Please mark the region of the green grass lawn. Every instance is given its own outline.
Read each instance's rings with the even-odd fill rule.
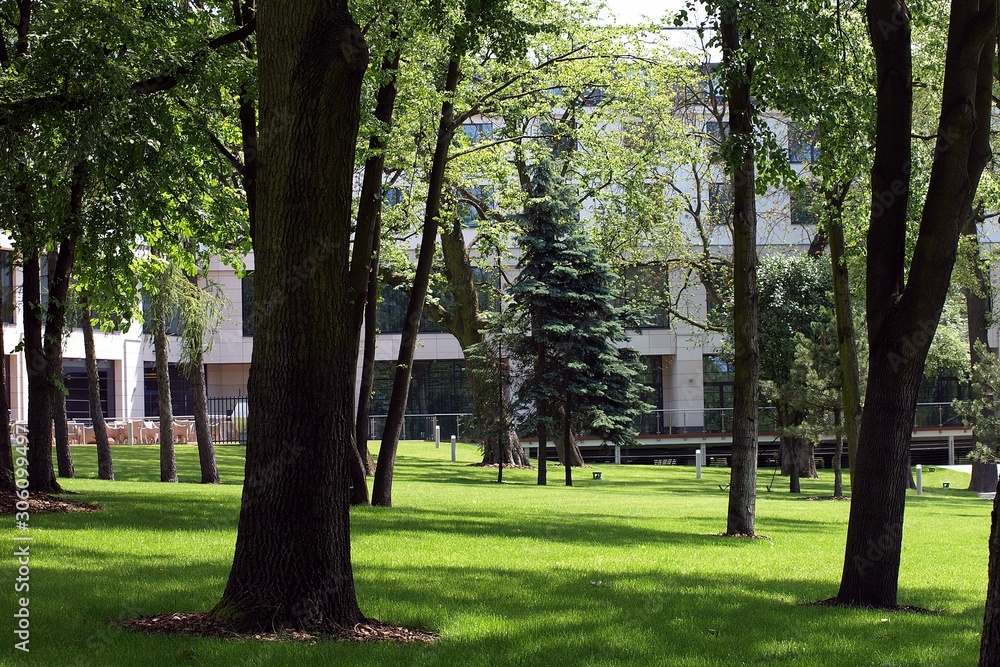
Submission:
[[[990,503],[963,491],[969,476],[942,470],[924,474],[925,496],[908,495],[899,602],[939,610],[934,615],[802,606],[837,593],[850,503],[793,498],[781,477],[770,494],[763,489],[771,471],[761,471],[757,530],[774,540],[733,540],[716,536],[725,526],[727,469],[710,469],[697,481],[692,468],[600,465],[604,480],[593,480],[589,470],[576,471],[574,488],[561,487],[562,468],[550,472],[551,486],[536,487],[534,471],[506,471],[503,487],[493,483],[497,471],[464,466],[478,457],[474,446],[460,446],[460,464],[450,463],[448,446],[408,442],[401,444],[392,509],[362,508],[353,513],[353,559],[360,604],[367,614],[387,622],[433,629],[443,637],[433,645],[264,643],[134,634],[114,627],[116,620],[141,615],[209,609],[221,595],[232,560],[241,487],[243,448],[217,448],[224,486],[158,484],[157,449],[150,446],[114,447],[116,483],[83,478],[63,482],[78,498],[104,506],[99,513],[38,515],[31,518],[31,654],[13,651],[14,557],[1,559],[6,646],[0,648],[0,664],[73,665],[438,665],[442,666],[731,665],[970,665],[976,662],[985,588]],[[195,447],[177,448],[181,482],[199,480]],[[97,477],[94,447],[75,447],[77,473]],[[821,480],[804,481],[804,495],[829,495],[833,476],[826,470]]]

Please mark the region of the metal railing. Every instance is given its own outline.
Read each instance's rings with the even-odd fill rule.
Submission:
[[[405,415],[400,436],[400,440],[426,440],[433,441],[435,437],[435,427],[440,427],[440,437],[444,440],[448,440],[453,435],[460,440],[463,432],[468,432],[468,425],[472,417],[472,413],[443,413],[439,414],[411,414]],[[383,436],[387,415],[370,415],[369,420],[369,440],[380,440]]]

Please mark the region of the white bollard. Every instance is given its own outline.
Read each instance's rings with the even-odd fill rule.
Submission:
[[[701,449],[696,449],[696,479],[701,479],[702,475],[702,454]]]
[[[922,478],[922,465],[917,463],[916,468],[916,491],[917,495],[922,495],[923,491]]]
[[[457,459],[457,440],[455,435],[451,435],[451,461],[456,463]]]
[[[441,434],[440,426],[435,424],[435,440],[436,448],[438,449],[440,448]]]

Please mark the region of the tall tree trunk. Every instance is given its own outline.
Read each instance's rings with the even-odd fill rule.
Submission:
[[[366,477],[374,475],[375,464],[368,447],[370,437],[369,426],[374,378],[375,356],[377,335],[378,265],[378,250],[374,250],[369,278],[369,286],[366,301],[364,332],[364,344],[361,379],[356,415],[355,438],[358,451],[364,465]],[[376,248],[380,244],[376,240]]]
[[[40,258],[38,252],[28,255],[23,261],[24,349],[27,366],[28,392],[28,472],[29,488],[32,492],[43,493],[57,492],[61,490],[55,479],[52,457],[51,387],[48,374],[48,364],[44,354],[42,329],[45,316],[41,303],[40,290]]]
[[[966,302],[968,323],[968,339],[971,365],[975,366],[981,360],[976,344],[980,342],[988,347],[987,306],[987,299],[991,298],[990,293],[990,285],[984,273],[978,238],[977,219],[971,207],[967,210],[962,232],[969,240],[973,247],[972,255],[976,284],[974,288],[964,287],[962,291]],[[979,492],[989,492],[997,489],[998,477],[996,462],[987,462],[973,461],[969,490]],[[992,450],[993,444],[982,434],[974,433],[974,439]],[[970,400],[976,397],[970,394]]]
[[[573,467],[570,462],[569,451],[567,445],[572,444],[571,421],[572,413],[571,402],[571,398],[567,396],[564,403],[563,410],[563,435],[564,451],[567,455],[564,463],[565,477],[565,486],[572,486],[572,471]]]
[[[69,441],[68,422],[66,408],[66,396],[64,388],[64,381],[65,377],[62,368],[63,356],[60,350],[58,359],[54,360],[53,366],[57,371],[58,384],[53,385],[52,402],[53,426],[57,460],[57,471],[58,477],[67,478],[75,478],[75,471]]]
[[[219,484],[220,481],[212,438],[208,412],[206,382],[204,368],[204,351],[199,347],[193,351],[189,378],[191,382],[194,406],[195,425],[201,475],[201,484]]]
[[[842,472],[843,438],[841,434],[841,410],[834,410],[834,421],[835,429],[837,433],[836,438],[835,452],[833,461],[834,479],[834,489],[833,494],[835,498],[839,498],[843,497],[843,476]]]
[[[358,356],[365,315],[369,301],[368,288],[376,282],[380,245],[382,194],[387,136],[381,130],[372,134],[369,140],[370,157],[366,160],[360,196],[358,214],[351,260],[349,287],[352,304],[353,350],[355,360]],[[376,95],[375,118],[390,129],[398,90],[397,82],[400,54],[397,49],[384,55],[381,66],[382,74],[389,78],[380,87]],[[365,505],[370,503],[366,478],[370,467],[370,454],[367,447],[367,427],[364,441],[357,439],[354,449],[358,454],[351,457],[352,485],[352,505]],[[398,30],[393,29],[390,35],[391,42],[399,39]],[[392,20],[394,27],[398,22],[398,12],[392,11]],[[356,372],[350,374],[350,386],[354,388]],[[356,429],[355,438],[363,434]],[[365,400],[370,407],[370,396]],[[364,412],[366,423],[368,409]]]
[[[351,187],[360,110],[360,85],[367,65],[367,47],[343,0],[303,0],[292,5],[272,0],[260,2],[258,32],[261,124],[259,200],[255,248],[256,331],[248,394],[249,406],[246,474],[233,567],[223,596],[211,614],[243,629],[301,628],[320,629],[351,628],[365,619],[357,603],[350,557],[349,458],[353,444],[353,388],[343,383],[357,363],[351,352],[356,332],[351,326],[351,307],[345,275],[351,231]]]
[[[174,483],[178,481],[174,445],[172,401],[169,372],[169,342],[166,331],[166,306],[164,296],[156,293],[153,297],[151,325],[153,329],[153,339],[158,392],[160,455],[160,481]]]
[[[112,455],[100,398],[100,385],[96,354],[94,331],[89,302],[84,294],[80,301],[82,317],[85,353],[88,379],[88,393],[91,419],[95,436],[98,465],[98,478],[104,480],[114,480]]]
[[[426,297],[434,258],[448,152],[455,130],[452,95],[457,88],[461,73],[460,69],[461,49],[455,49],[449,62],[435,151],[429,180],[423,229],[415,275],[411,291],[396,365],[391,398],[379,452],[372,495],[372,505],[392,506],[391,494],[396,453],[408,398],[412,367],[424,302]]]
[[[993,43],[995,36],[995,6],[993,0],[979,2],[952,1],[940,119],[932,169],[915,248],[905,282],[904,269],[912,119],[911,56],[909,16],[904,6],[892,0],[868,0],[868,18],[875,55],[878,84],[875,163],[872,172],[872,212],[868,238],[867,307],[871,360],[855,469],[852,473],[852,499],[843,572],[838,600],[844,604],[885,608],[896,607],[909,448],[918,391],[926,358],[948,292],[966,200],[989,158],[988,128],[991,109]]]
[[[14,469],[10,428],[10,409],[8,397],[9,379],[7,373],[7,360],[2,318],[0,318],[0,419],[2,423],[0,430],[0,494],[11,494],[16,492],[16,487],[14,481]],[[5,310],[9,305],[7,301],[12,295],[3,295],[2,303]]]
[[[826,198],[829,215],[827,226],[833,275],[833,287],[838,343],[841,400],[843,408],[843,418],[848,446],[850,468],[856,456],[861,414],[860,374],[848,269],[846,262],[846,248],[843,223],[843,207],[848,185],[844,185],[836,194],[829,194]]]
[[[991,526],[989,538],[988,585],[984,616],[984,623],[980,648],[979,667],[997,667],[1000,663],[1000,591],[998,585],[1000,581],[1000,517],[1000,488],[994,498],[991,516]]]
[[[801,493],[800,480],[800,471],[798,463],[799,453],[801,444],[798,439],[792,438],[785,450],[791,459],[789,467],[789,493]]]
[[[759,380],[758,307],[757,280],[755,162],[753,146],[753,102],[750,91],[754,65],[751,61],[740,64],[746,57],[741,51],[741,36],[736,7],[727,5],[722,11],[720,19],[724,67],[726,71],[730,118],[730,142],[739,146],[739,154],[732,157],[728,166],[731,173],[733,196],[734,346],[735,361],[733,431],[733,451],[726,534],[731,535],[754,535],[755,530],[756,481]]]

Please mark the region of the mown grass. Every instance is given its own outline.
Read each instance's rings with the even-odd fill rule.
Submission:
[[[770,493],[762,470],[757,510],[759,531],[772,540],[735,540],[716,536],[725,526],[727,469],[708,469],[700,481],[685,467],[601,466],[603,481],[579,470],[574,488],[561,487],[561,468],[546,488],[535,486],[535,471],[507,470],[503,487],[494,484],[496,470],[465,466],[477,458],[475,447],[460,446],[460,464],[450,463],[448,448],[407,441],[401,447],[392,509],[362,508],[353,512],[353,555],[359,600],[366,614],[393,623],[433,629],[443,637],[434,645],[261,643],[135,634],[116,628],[115,621],[133,616],[209,609],[222,593],[235,545],[243,448],[218,448],[223,486],[159,484],[156,447],[114,447],[117,482],[66,479],[64,487],[105,508],[99,513],[38,515],[31,518],[31,654],[13,651],[14,559],[8,554],[0,568],[6,644],[0,651],[1,664],[76,665],[518,665],[894,665],[974,665],[982,619],[990,504],[962,490],[969,477],[948,470],[924,474],[925,496],[908,496],[900,602],[939,611],[919,614],[803,605],[835,594],[840,575],[849,502],[803,500],[789,495],[781,477]],[[181,481],[199,480],[195,449],[177,450]],[[74,449],[78,474],[88,476],[96,469],[93,447]],[[827,471],[821,480],[804,482],[805,495],[829,495],[833,481]]]

